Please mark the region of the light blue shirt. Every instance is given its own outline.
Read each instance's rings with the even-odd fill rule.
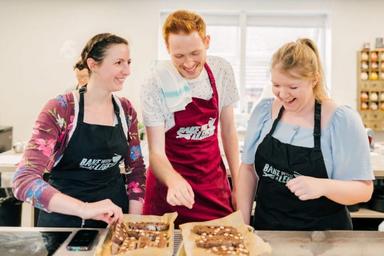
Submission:
[[[331,117],[327,127],[321,129],[321,148],[327,171],[329,178],[340,180],[373,180],[374,176],[370,159],[370,151],[366,132],[360,117],[357,112],[347,106],[338,106]],[[273,99],[270,98],[261,100],[255,108],[248,123],[248,127],[242,155],[242,162],[246,164],[253,164],[255,159],[255,153],[259,145],[270,130],[273,122],[272,117],[272,107]],[[283,143],[310,148],[314,147],[313,128],[306,128],[285,123],[280,120],[272,136]]]

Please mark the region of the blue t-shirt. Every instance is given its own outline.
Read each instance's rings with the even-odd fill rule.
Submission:
[[[321,148],[327,171],[329,178],[340,180],[373,180],[374,176],[370,158],[370,152],[367,135],[360,117],[356,111],[346,106],[338,106],[331,117],[327,127],[321,129]],[[255,159],[255,154],[258,147],[272,127],[272,107],[273,99],[270,98],[261,100],[254,110],[248,123],[248,127],[242,155],[242,162],[246,164],[253,164]],[[310,148],[314,147],[313,128],[306,128],[285,123],[280,120],[272,136],[283,143]]]

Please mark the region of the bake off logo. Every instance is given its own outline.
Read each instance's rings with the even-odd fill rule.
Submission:
[[[301,176],[301,174],[297,172],[294,172],[293,174],[283,171],[279,170],[268,164],[265,164],[264,168],[263,169],[263,177],[267,177],[278,182],[285,184],[290,180],[296,177]]]
[[[177,134],[176,138],[184,138],[188,140],[201,140],[209,137],[213,135],[214,135],[215,127],[214,125],[216,118],[210,118],[207,124],[205,124],[201,126],[181,127],[177,132]]]
[[[123,156],[116,154],[110,159],[91,159],[83,158],[80,163],[80,167],[85,169],[94,170],[98,170],[102,171],[112,167],[119,163]]]

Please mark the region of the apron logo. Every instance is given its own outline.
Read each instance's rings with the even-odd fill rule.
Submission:
[[[181,127],[177,132],[177,134],[176,138],[183,138],[189,140],[201,140],[209,137],[213,135],[214,135],[215,129],[216,128],[214,125],[216,118],[210,118],[207,124],[205,124],[201,126]]]
[[[292,174],[289,173],[284,171],[279,170],[268,164],[265,164],[264,168],[263,169],[263,177],[266,177],[276,181],[280,183],[286,184],[288,181],[296,177],[301,176],[301,174],[297,172],[295,172]]]
[[[83,158],[80,163],[79,166],[82,168],[90,170],[98,170],[102,171],[110,168],[118,164],[122,158],[121,155],[116,154],[110,159],[91,159]]]

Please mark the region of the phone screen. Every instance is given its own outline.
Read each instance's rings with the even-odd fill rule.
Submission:
[[[99,231],[97,230],[79,230],[74,236],[68,244],[67,246],[67,250],[76,251],[85,251],[90,250],[94,241],[97,236]]]

